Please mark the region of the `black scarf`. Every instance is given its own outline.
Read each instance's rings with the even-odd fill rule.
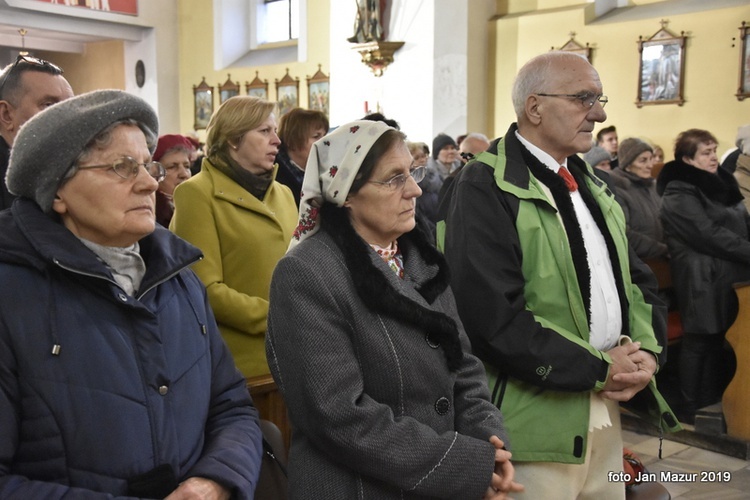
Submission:
[[[243,168],[227,154],[220,152],[213,155],[209,158],[213,166],[229,177],[259,200],[262,201],[267,191],[274,179],[272,171],[257,175]]]
[[[665,164],[657,179],[657,192],[662,195],[668,184],[672,181],[681,181],[693,185],[703,193],[708,199],[726,206],[732,206],[742,201],[743,197],[739,189],[739,185],[733,175],[720,168],[714,173],[699,169],[679,160],[675,160]]]
[[[386,278],[372,263],[370,254],[371,248],[356,232],[351,223],[346,209],[327,203],[320,210],[321,229],[331,235],[336,244],[342,252],[348,269],[352,277],[357,293],[367,307],[374,312],[390,317],[428,332],[430,338],[442,346],[449,370],[456,371],[460,366],[463,355],[457,326],[454,320],[445,314],[431,310],[412,300],[396,292]],[[447,289],[449,282],[448,267],[444,258],[429,241],[427,237],[418,225],[414,230],[401,236],[398,240],[405,262],[408,262],[410,251],[417,251],[427,265],[438,265],[438,272],[417,290],[427,303],[432,304],[440,294]]]
[[[520,148],[524,161],[533,175],[549,188],[559,212],[568,238],[571,254],[589,325],[591,321],[591,276],[583,236],[568,189],[563,179],[539,160],[521,144]],[[606,243],[621,307],[622,319],[622,332],[627,335],[629,331],[628,309],[623,278],[621,274],[618,252],[600,207],[586,185],[586,179],[591,177],[582,161],[572,155],[568,160],[568,169],[578,183],[578,190],[586,206],[589,210]]]

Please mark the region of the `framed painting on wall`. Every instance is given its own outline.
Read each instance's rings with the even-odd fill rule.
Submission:
[[[592,60],[591,57],[592,53],[592,49],[587,42],[585,46],[575,40],[575,32],[569,33],[570,39],[562,46],[558,49],[553,48],[552,46],[551,50],[556,50],[572,52],[584,56],[591,64]]]
[[[199,85],[193,85],[194,99],[194,129],[197,130],[206,128],[213,112],[213,87],[208,85],[204,76]]]
[[[308,109],[322,111],[327,117],[329,114],[329,77],[324,74],[321,69],[320,63],[318,66],[318,71],[311,77],[307,77],[308,91]]]
[[[268,100],[268,80],[259,80],[259,73],[260,72],[256,71],[256,75],[252,82],[247,82],[245,83],[247,95],[252,96],[258,97],[263,99]]]
[[[219,85],[220,104],[232,97],[239,95],[240,85],[239,87],[239,82],[233,82],[229,73],[228,78],[224,83]]]
[[[648,104],[677,104],[681,106],[685,101],[683,95],[685,56],[685,43],[687,38],[682,31],[680,36],[674,35],[665,28],[666,21],[662,21],[662,29],[647,40],[639,38],[638,47],[640,54],[638,89],[636,104],[639,108]]]
[[[750,96],[750,26],[743,21],[740,27],[740,69],[738,90],[736,96],[741,101]]]
[[[276,89],[276,94],[279,110],[279,116],[283,115],[290,110],[299,106],[298,89],[299,91],[299,78],[293,78],[289,75],[289,71],[287,67],[285,76],[281,80],[275,79]]]

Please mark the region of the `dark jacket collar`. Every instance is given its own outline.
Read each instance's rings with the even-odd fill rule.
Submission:
[[[372,262],[370,246],[356,233],[350,222],[346,209],[325,203],[321,210],[322,230],[330,235],[342,253],[356,290],[366,307],[379,314],[390,317],[430,333],[430,337],[439,343],[443,348],[449,369],[455,371],[460,365],[463,354],[459,338],[458,328],[454,320],[446,314],[430,309],[398,292],[391,283],[389,277],[382,273]],[[448,266],[444,258],[429,241],[426,235],[418,227],[397,239],[408,271],[411,252],[418,253],[425,266],[433,271],[426,271],[416,290],[428,304],[432,304],[449,286]]]
[[[535,158],[523,145],[516,136],[518,125],[513,123],[501,141],[505,151],[506,163],[504,174],[504,180],[522,189],[528,189],[531,173],[528,167],[528,156]],[[587,179],[599,187],[606,183],[600,178],[588,169],[585,162],[577,155],[572,155],[567,158],[567,167],[580,186]],[[548,186],[563,190],[567,189],[563,180],[544,165],[550,175],[540,174],[546,178],[544,183]],[[494,141],[488,149],[491,153],[497,155],[500,141]],[[543,166],[537,159],[535,163]],[[534,172],[535,177],[538,172]]]
[[[674,160],[665,164],[657,179],[657,191],[661,196],[671,181],[680,181],[692,185],[702,192],[708,199],[727,206],[732,206],[742,201],[743,197],[740,192],[738,184],[733,175],[720,168],[714,174],[689,165],[680,160]]]
[[[53,265],[81,274],[113,281],[112,275],[104,264],[100,262],[96,255],[82,244],[79,239],[52,216],[43,213],[36,203],[28,199],[20,198],[15,200],[11,209],[0,213],[0,262],[32,267],[40,270]],[[154,284],[178,272],[201,258],[201,252],[195,247],[177,237],[157,224],[156,230],[139,241],[141,254],[147,266],[147,271],[141,286],[141,290],[147,290]]]

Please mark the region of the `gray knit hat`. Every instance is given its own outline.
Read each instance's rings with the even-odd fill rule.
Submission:
[[[642,140],[637,138],[627,138],[619,143],[618,152],[618,166],[623,170],[635,161],[636,158],[642,153],[646,151],[653,152],[652,148],[649,144]]]
[[[605,160],[610,160],[611,156],[605,149],[599,146],[593,146],[590,150],[583,155],[583,159],[590,165],[594,167],[600,163]]]
[[[98,134],[111,125],[121,120],[132,119],[149,129],[156,137],[158,133],[158,118],[152,107],[143,99],[119,90],[97,90],[62,101],[37,114],[22,126],[13,144],[6,179],[7,188],[13,194],[32,199],[46,212],[50,212],[54,198],[63,178],[84,149]],[[153,154],[154,143],[150,150]]]

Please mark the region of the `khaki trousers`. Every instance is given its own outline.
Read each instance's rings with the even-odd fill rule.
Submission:
[[[622,439],[619,406],[616,402],[607,401],[607,408],[612,425],[604,428],[589,430],[585,462],[581,464],[568,464],[552,462],[513,462],[515,469],[515,480],[525,486],[524,493],[512,493],[513,498],[530,500],[545,499],[568,500],[582,499],[601,500],[625,500],[625,486],[623,482],[610,482],[610,472],[620,472],[623,468],[623,443]]]

